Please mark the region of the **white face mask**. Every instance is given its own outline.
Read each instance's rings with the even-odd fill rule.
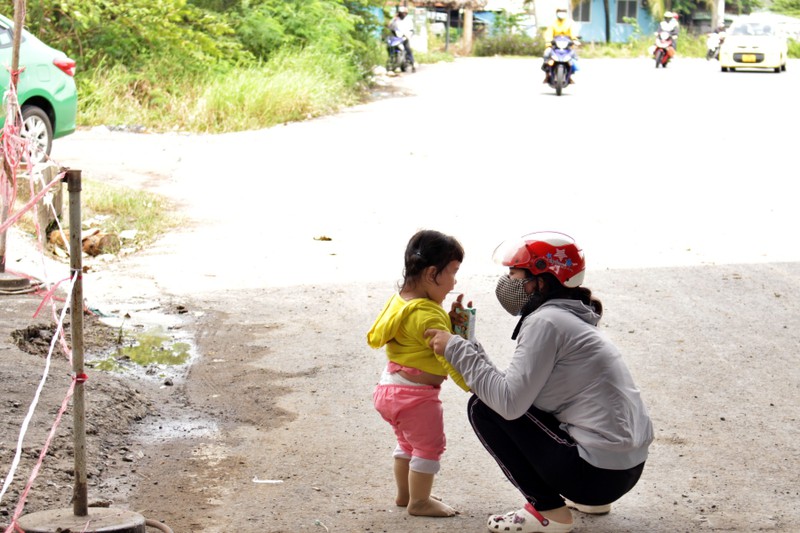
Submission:
[[[531,297],[525,290],[525,283],[531,281],[531,278],[525,279],[512,278],[507,274],[499,277],[496,287],[495,293],[498,300],[501,305],[507,312],[513,316],[519,316],[522,309]]]
[[[564,20],[566,17],[566,13],[560,12],[558,13],[557,14],[557,18],[560,20]]]

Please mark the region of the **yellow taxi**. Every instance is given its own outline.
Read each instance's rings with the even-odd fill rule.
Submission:
[[[749,16],[737,19],[726,32],[726,37],[720,48],[719,58],[721,70],[725,72],[741,69],[769,69],[779,73],[786,70],[788,51],[787,37],[778,29],[777,25],[769,20],[756,17]]]

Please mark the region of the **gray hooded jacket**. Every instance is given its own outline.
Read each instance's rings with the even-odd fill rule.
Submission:
[[[580,456],[589,463],[600,468],[619,470],[631,468],[645,461],[653,438],[652,423],[637,387],[617,348],[597,326],[600,317],[588,306],[578,300],[554,299],[547,302],[525,318],[517,338],[517,346],[511,362],[505,372],[497,369],[479,343],[472,343],[454,335],[447,345],[444,356],[463,376],[471,389],[482,401],[506,420],[520,418],[532,406],[553,414],[577,444]]]

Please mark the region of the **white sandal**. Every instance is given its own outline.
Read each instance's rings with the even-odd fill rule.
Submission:
[[[599,505],[587,505],[579,504],[565,498],[565,502],[568,507],[587,514],[598,515],[608,514],[611,510],[611,504]]]
[[[488,530],[492,532],[500,531],[504,532],[527,533],[567,533],[573,531],[573,524],[565,524],[553,521],[546,518],[536,511],[530,503],[526,503],[525,507],[519,510],[510,512],[503,515],[493,515],[488,518]]]

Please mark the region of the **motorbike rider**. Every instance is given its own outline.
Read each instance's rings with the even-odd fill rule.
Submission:
[[[576,27],[568,16],[567,9],[559,6],[556,11],[556,19],[553,24],[547,27],[544,32],[544,40],[547,45],[543,57],[542,69],[546,74],[543,83],[549,83],[549,73],[547,67],[548,60],[552,54],[552,48],[551,44],[554,37],[561,35],[565,35],[577,43],[578,36]],[[574,74],[577,69],[575,62],[578,57],[574,57],[571,69],[570,83],[574,83]]]
[[[664,14],[664,20],[659,23],[659,31],[664,31],[670,34],[672,41],[672,46],[675,51],[677,51],[677,42],[679,34],[679,29],[678,14],[667,10]]]
[[[713,57],[718,59],[719,48],[724,41],[726,36],[726,26],[721,22],[715,30],[708,35],[707,44],[707,59],[711,59]]]
[[[721,44],[724,40],[726,36],[726,27],[724,23],[720,23],[715,31],[719,39],[720,43]]]
[[[403,44],[405,48],[407,57],[412,66],[412,72],[416,72],[416,63],[413,56],[410,39],[414,32],[413,20],[408,17],[408,8],[405,6],[399,6],[394,17],[389,24],[389,29],[394,35],[403,39]]]

